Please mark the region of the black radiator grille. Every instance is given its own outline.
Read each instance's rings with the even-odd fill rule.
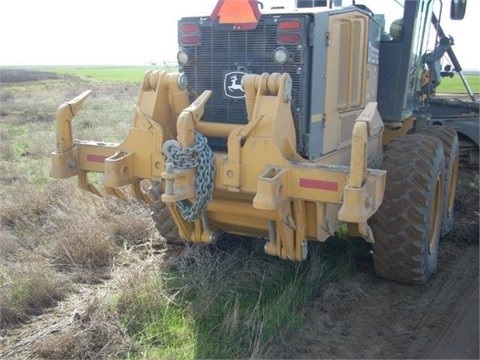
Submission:
[[[283,65],[276,64],[272,58],[273,51],[280,46],[277,42],[277,21],[272,17],[264,16],[255,30],[243,31],[216,30],[211,23],[202,18],[201,27],[201,44],[182,48],[190,53],[191,60],[188,65],[184,65],[179,68],[187,75],[190,101],[192,102],[206,89],[212,90],[212,96],[206,106],[203,121],[242,124],[248,123],[244,98],[234,99],[227,97],[224,93],[225,74],[229,72],[238,72],[261,74],[265,72],[270,73],[289,73],[292,79],[292,110],[297,136],[297,149],[301,154],[303,147],[303,138],[305,118],[304,93],[309,85],[305,58],[309,50],[308,43],[308,17],[301,17],[303,24],[301,44],[284,45],[292,56],[292,60]],[[225,148],[226,141],[218,139],[208,139],[211,146],[218,149]],[[180,21],[189,22],[201,20],[189,18]]]

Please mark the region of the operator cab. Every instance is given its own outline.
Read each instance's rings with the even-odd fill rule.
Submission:
[[[387,124],[393,127],[399,127],[405,119],[411,117],[419,107],[423,105],[424,97],[433,94],[435,89],[440,83],[442,75],[440,61],[443,55],[453,44],[453,38],[441,36],[438,27],[435,23],[444,12],[442,1],[422,0],[389,0],[385,1],[369,0],[361,0],[363,4],[371,10],[382,28],[380,47],[380,64],[378,102],[381,116]],[[452,0],[450,4],[450,17],[458,21],[464,17],[466,6],[466,0]]]

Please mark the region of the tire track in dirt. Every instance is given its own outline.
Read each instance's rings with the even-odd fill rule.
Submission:
[[[357,273],[345,280],[327,285],[318,298],[304,309],[304,315],[307,321],[298,334],[293,343],[281,344],[279,351],[282,358],[301,359],[339,359],[354,358],[358,359],[387,358],[478,358],[478,243],[460,244],[453,241],[444,241],[441,245],[438,272],[424,285],[412,285],[395,283],[378,278],[373,271],[373,266],[368,267],[366,271]]]
[[[433,327],[437,330],[435,339],[427,334],[421,335],[430,340],[427,350],[419,355],[428,358],[468,358],[477,359],[479,355],[478,330],[479,318],[479,288],[478,284],[479,278],[478,253],[465,248],[463,256],[450,261],[454,263],[447,271],[443,271],[438,282],[444,281],[437,294],[433,298],[428,310],[424,315],[419,325],[424,325],[424,330]]]

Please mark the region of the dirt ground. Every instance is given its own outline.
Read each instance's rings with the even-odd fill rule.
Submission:
[[[451,241],[442,245],[439,271],[426,286],[412,286],[393,283],[377,278],[371,269],[366,269],[339,283],[327,287],[319,298],[314,301],[305,311],[309,321],[303,328],[296,342],[285,353],[291,359],[346,358],[417,359],[425,358],[434,359],[479,359],[479,342],[478,245],[470,244],[465,245]]]
[[[479,247],[478,168],[461,168],[459,176],[459,185],[455,207],[456,222],[453,233],[443,240],[440,246],[438,271],[426,285],[406,285],[380,279],[374,273],[372,263],[367,261],[359,262],[357,271],[351,276],[339,282],[327,285],[315,300],[300,310],[307,320],[294,339],[276,344],[278,357],[289,359],[342,359],[353,358],[410,359],[479,359]],[[87,299],[93,296],[100,297],[109,287],[102,285],[86,285],[82,291],[74,294],[55,308],[47,311],[20,327],[0,336],[0,359],[25,359],[30,357],[38,341],[42,338],[72,325],[88,303]]]
[[[407,359],[479,359],[479,257],[478,198],[478,170],[463,168],[460,173],[455,210],[456,222],[453,233],[443,239],[440,246],[438,271],[425,286],[406,285],[380,279],[374,274],[372,262],[360,263],[359,271],[352,276],[338,283],[331,284],[304,310],[308,321],[292,343],[283,345],[282,353],[291,359],[350,359],[354,358]],[[475,184],[474,188],[465,186],[466,182]]]

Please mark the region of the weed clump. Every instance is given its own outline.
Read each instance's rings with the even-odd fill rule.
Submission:
[[[43,309],[54,306],[59,301],[63,298],[69,286],[62,280],[54,275],[51,270],[45,268],[42,264],[34,263],[27,267],[20,266],[0,269],[1,278],[0,283],[2,290],[0,294],[0,327],[5,328],[26,320],[32,315],[38,315],[42,313]]]

